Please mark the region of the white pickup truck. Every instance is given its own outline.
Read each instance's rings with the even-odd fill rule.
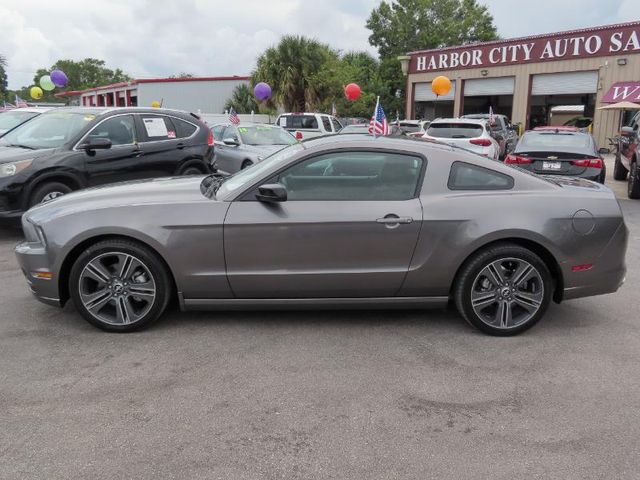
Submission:
[[[343,127],[339,121],[333,116],[325,114],[313,113],[283,113],[275,120],[277,125],[287,130],[299,140],[325,135],[337,134]]]

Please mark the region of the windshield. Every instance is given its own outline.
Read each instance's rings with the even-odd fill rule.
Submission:
[[[473,138],[481,136],[483,132],[482,126],[468,123],[432,123],[427,130],[427,135],[437,138],[450,138],[454,139],[459,138]]]
[[[263,125],[257,125],[255,126],[243,126],[238,128],[243,143],[249,145],[291,145],[297,142],[296,140],[292,135],[282,128]]]
[[[22,125],[13,130],[0,139],[0,145],[10,146],[12,145],[35,149],[56,148],[61,146],[73,138],[91,121],[96,117],[92,114],[64,112],[56,112],[52,113],[45,113]]]
[[[219,188],[218,198],[224,198],[231,193],[249,185],[257,179],[267,171],[281,163],[286,162],[291,156],[304,149],[303,145],[299,143],[295,143],[290,146],[282,149],[267,157],[260,162],[248,168],[242,170],[230,177],[226,178]]]
[[[9,130],[22,123],[40,114],[37,112],[29,112],[14,110],[15,111],[3,112],[0,116],[0,132]]]
[[[576,133],[534,132],[528,132],[522,137],[518,146],[518,151],[529,151],[542,150],[571,148],[571,150],[588,148],[590,144],[590,137],[585,134]]]

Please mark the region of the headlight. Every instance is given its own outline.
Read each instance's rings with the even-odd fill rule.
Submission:
[[[23,216],[22,221],[22,227],[25,238],[27,242],[32,243],[39,243],[44,246],[46,245],[46,240],[42,228],[29,219]]]
[[[0,165],[0,177],[7,177],[12,176],[18,173],[26,168],[32,163],[33,159],[29,159],[27,160],[23,160],[19,161]]]

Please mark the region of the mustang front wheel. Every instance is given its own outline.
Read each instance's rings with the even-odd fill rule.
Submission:
[[[151,250],[134,242],[123,240],[109,240],[100,242],[84,251],[73,265],[70,276],[70,294],[76,307],[86,320],[95,326],[104,330],[118,332],[127,332],[144,328],[159,317],[165,309],[170,296],[170,283],[165,266]]]
[[[526,248],[510,244],[502,244],[483,250],[473,257],[463,268],[455,288],[455,299],[458,310],[469,323],[481,330],[492,335],[504,336],[517,334],[531,327],[540,320],[548,306],[552,296],[553,282],[548,268],[538,256]]]

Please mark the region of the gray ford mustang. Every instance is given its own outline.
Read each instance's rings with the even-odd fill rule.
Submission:
[[[586,180],[555,177],[540,177],[457,148],[415,140],[344,135],[313,139],[286,148],[232,177],[183,177],[124,183],[76,192],[29,210],[22,219],[26,241],[16,247],[17,257],[33,293],[45,303],[61,306],[70,299],[89,323],[108,331],[127,332],[147,326],[162,314],[171,298],[176,297],[182,309],[281,308],[414,307],[443,304],[452,299],[466,321],[492,335],[514,335],[532,326],[542,317],[550,302],[615,292],[624,280],[627,231],[617,199],[607,187]]]

